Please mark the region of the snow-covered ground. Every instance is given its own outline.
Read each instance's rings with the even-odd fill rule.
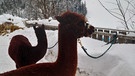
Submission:
[[[79,44],[78,45],[78,68],[76,76],[135,76],[135,64],[135,44],[114,44],[108,52],[102,57],[98,59],[94,59],[90,58],[84,53]],[[0,15],[0,24],[5,22],[6,21],[10,21],[6,19],[12,18],[14,20],[10,22],[12,22],[16,25],[21,26],[19,27],[24,27],[24,29],[17,30],[11,33],[4,36],[0,36],[0,73],[6,72],[11,70],[15,69],[15,65],[13,61],[9,56],[8,53],[8,49],[11,38],[16,35],[20,34],[25,36],[29,39],[30,43],[34,46],[37,44],[36,37],[33,28],[26,28],[22,22],[28,19],[24,19],[17,17],[15,17],[11,15],[3,14],[5,15]],[[86,1],[90,1],[92,2],[87,2],[88,13],[87,17],[91,24],[98,27],[115,28],[115,29],[120,26],[118,25],[117,27],[116,24],[117,24],[115,19],[111,17],[110,16],[101,6],[100,8],[97,0],[84,0]],[[84,37],[82,38],[81,39],[82,43],[87,49],[89,54],[94,55],[92,56],[97,56],[104,52],[109,46],[109,45],[104,46],[105,42],[96,40],[94,39]],[[48,62],[52,62],[56,60],[57,56],[58,46],[57,44],[54,48],[50,49],[48,49],[47,53],[44,58],[39,61],[38,63]],[[49,47],[54,45],[58,40],[57,38],[58,36],[58,31],[52,31],[46,30],[47,34]],[[36,22],[40,23],[44,23],[48,25],[56,25],[59,23],[55,20],[53,20],[49,22],[48,21],[48,20],[43,19],[45,20],[39,20]],[[106,13],[105,16],[102,14]]]

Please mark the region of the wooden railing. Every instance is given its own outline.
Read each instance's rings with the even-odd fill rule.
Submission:
[[[92,34],[92,38],[100,40],[107,42],[109,42],[112,38],[114,34],[115,36],[116,32],[118,37],[116,42],[119,43],[135,43],[135,31],[121,30],[114,29],[104,28],[95,27],[95,32],[96,33]],[[132,36],[128,36],[131,34],[132,32]]]
[[[121,30],[114,29],[106,28],[95,27],[95,31],[92,35],[91,38],[92,38],[103,41],[108,42],[111,40],[112,40],[113,35],[115,35],[117,33],[118,38],[117,39],[116,43],[131,43],[135,44],[135,36],[135,31]],[[45,29],[48,30],[56,30],[59,28],[57,26],[49,25],[45,25]],[[130,36],[129,36],[131,33],[134,34],[134,35]],[[28,24],[31,26],[32,26],[32,24]]]

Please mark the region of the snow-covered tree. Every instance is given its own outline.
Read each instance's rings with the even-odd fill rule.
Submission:
[[[0,14],[5,13],[9,13],[9,14],[21,16],[22,12],[22,8],[23,10],[25,8],[25,4],[21,1],[23,0],[9,0],[11,1],[7,0],[2,0],[4,1],[1,1],[0,7],[1,11],[0,9]]]
[[[8,13],[14,15],[21,16],[19,17],[32,18],[36,19],[39,18],[46,18],[53,17],[62,13],[63,12],[67,11],[68,10],[75,12],[77,12],[81,14],[86,15],[87,11],[86,6],[86,4],[81,2],[81,0],[2,0],[0,3],[0,14],[4,13]]]

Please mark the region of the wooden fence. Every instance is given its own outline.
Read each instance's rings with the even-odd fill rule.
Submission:
[[[111,40],[112,40],[113,35],[115,35],[117,33],[118,38],[117,39],[116,43],[131,43],[135,44],[135,31],[121,30],[113,29],[105,28],[95,27],[95,31],[92,35],[91,38],[97,39],[102,41],[109,42]],[[59,28],[57,26],[49,25],[45,25],[45,29],[48,30],[56,30]],[[128,36],[132,33],[134,35],[130,36]],[[31,26],[32,26],[32,24],[28,24]]]
[[[112,40],[113,35],[115,35],[117,33],[118,38],[117,39],[116,43],[131,43],[135,44],[135,31],[119,30],[115,29],[103,28],[95,27],[95,32],[96,33],[92,34],[92,38],[100,40],[107,42],[110,42],[108,41]],[[132,33],[132,37],[131,35]]]

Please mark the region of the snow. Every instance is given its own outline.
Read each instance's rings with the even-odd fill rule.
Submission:
[[[132,32],[127,35],[128,36],[135,36],[135,33]]]
[[[24,19],[16,16],[13,16],[9,14],[2,14],[4,15],[0,15],[0,24],[4,23],[5,22],[11,22],[15,24],[16,25],[20,26],[21,27],[25,27],[23,23],[23,21],[27,20],[28,19]],[[10,19],[12,20],[9,20]]]
[[[90,58],[84,53],[83,54],[80,48],[79,51],[79,67],[82,68],[86,69],[87,67],[87,73],[90,73],[90,76],[134,76],[135,74],[135,60],[134,62],[135,55],[134,51],[135,49],[135,45],[133,44],[114,44],[107,54],[106,54],[102,57],[98,59],[94,59]],[[92,39],[87,38],[83,38],[82,40],[83,44],[84,45],[92,52],[88,52],[94,56],[101,54],[101,52],[106,51],[104,50],[108,48],[106,47],[109,47],[109,45],[105,46],[101,46],[105,44],[104,42],[99,41]]]
[[[89,57],[84,53],[79,44],[78,45],[78,68],[76,76],[135,76],[135,54],[135,45],[133,44],[114,44],[108,52],[102,57],[98,59],[93,59]],[[23,21],[28,19],[23,19],[18,17],[7,14],[2,14],[4,15],[0,15],[0,24],[5,22],[8,21],[9,18],[13,19],[12,23],[19,25],[17,26],[25,27],[24,29],[17,30],[9,34],[2,36],[0,36],[0,73],[6,72],[11,70],[15,69],[15,64],[8,54],[8,48],[10,41],[12,37],[19,34],[27,37],[32,45],[33,46],[37,45],[37,41],[33,28],[27,28],[24,26]],[[87,49],[88,53],[94,56],[97,56],[103,53],[110,45],[105,45],[104,46],[105,42],[97,40],[90,38],[85,37],[81,38],[82,43]],[[38,63],[49,62],[54,62],[57,58],[58,49],[58,45],[51,49],[48,49],[47,53],[44,58],[39,61]],[[46,30],[49,47],[53,46],[58,40],[58,31],[52,31]],[[58,22],[55,20],[47,21],[50,19],[46,19],[40,20],[40,19],[36,21],[28,21],[31,23],[37,22],[41,24],[54,25],[58,26]],[[87,16],[89,21],[91,21],[90,23],[97,26],[101,23],[104,27],[108,27],[109,26],[105,26],[104,24],[108,24],[104,22],[104,18],[103,21],[103,22],[102,21],[98,24],[98,19],[96,25],[96,21],[93,19],[92,18],[94,14],[95,13],[90,13],[90,11],[87,12],[89,13]],[[113,27],[114,29],[113,22],[112,25],[110,27]],[[90,0],[88,1],[93,1],[95,4],[94,0]],[[135,34],[132,33],[131,36],[135,35]],[[94,11],[94,9],[90,10],[93,11]],[[90,19],[88,16],[90,16],[91,15]],[[107,23],[109,21],[108,19]],[[93,4],[92,2],[91,4]]]
[[[59,22],[56,20],[52,20],[49,18],[50,19],[45,19],[39,20],[41,19],[37,20],[30,20],[26,22],[30,24],[35,24],[35,23],[48,25],[53,26],[58,26]]]

